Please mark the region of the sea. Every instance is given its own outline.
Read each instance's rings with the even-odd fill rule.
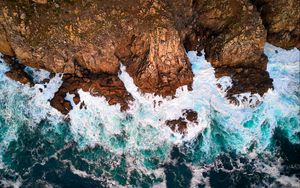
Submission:
[[[217,79],[214,69],[204,56],[197,56],[197,52],[191,51],[187,53],[194,75],[194,80],[191,92],[185,86],[177,89],[175,97],[166,98],[141,93],[123,65],[118,76],[124,83],[127,91],[131,93],[134,99],[130,104],[130,110],[121,113],[119,105],[110,106],[104,97],[95,97],[81,90],[77,91],[87,107],[82,109],[72,101],[74,95],[68,93],[65,99],[71,102],[73,108],[66,117],[50,106],[50,101],[62,83],[62,74],[56,74],[47,84],[41,81],[50,76],[49,72],[28,67],[24,69],[33,79],[35,86],[20,84],[4,75],[11,67],[0,57],[0,187],[7,188],[29,187],[44,188],[94,188],[101,187],[182,188],[211,187],[215,188],[230,187],[300,187],[300,53],[298,49],[285,50],[266,43],[264,49],[269,61],[267,69],[275,87],[263,95],[244,93],[235,96],[238,102],[236,106],[226,99],[226,91],[232,87],[232,79],[227,76]],[[173,131],[165,124],[166,120],[181,118],[183,109],[192,109],[198,113],[197,123],[188,124],[186,134],[181,134]]]

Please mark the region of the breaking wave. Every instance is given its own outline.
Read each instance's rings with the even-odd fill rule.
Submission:
[[[268,186],[275,187],[282,186],[295,187],[299,186],[300,170],[300,92],[299,88],[300,54],[298,49],[284,50],[266,43],[265,52],[269,59],[268,71],[273,80],[274,88],[262,96],[246,93],[236,96],[241,105],[237,106],[230,104],[225,98],[226,91],[232,86],[230,77],[224,77],[217,80],[214,75],[214,70],[203,56],[197,56],[197,52],[188,52],[194,74],[193,91],[188,91],[186,87],[178,88],[175,98],[164,98],[147,94],[141,94],[123,65],[119,76],[135,100],[131,104],[130,111],[120,113],[118,105],[110,106],[104,97],[93,97],[89,93],[79,90],[80,99],[86,104],[87,108],[80,109],[80,104],[76,105],[72,102],[73,94],[68,94],[66,99],[71,101],[73,108],[65,118],[57,110],[51,107],[49,101],[62,83],[62,75],[58,74],[45,85],[41,81],[49,76],[48,72],[27,67],[26,71],[34,78],[35,86],[24,85],[8,79],[4,74],[10,67],[1,59],[0,72],[0,187],[30,187],[34,186],[47,187],[191,187],[219,187],[238,186],[245,187]],[[165,123],[166,120],[177,119],[181,116],[184,109],[192,109],[198,113],[198,123],[188,124],[187,134],[183,135],[172,131]],[[251,108],[257,101],[261,101],[257,107]]]

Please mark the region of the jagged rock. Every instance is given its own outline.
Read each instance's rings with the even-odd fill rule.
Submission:
[[[116,76],[102,74],[98,75],[93,75],[89,74],[91,75],[88,79],[77,77],[70,75],[64,75],[64,81],[62,85],[59,89],[55,94],[54,98],[50,102],[51,106],[57,109],[64,114],[67,114],[72,108],[71,103],[65,99],[67,93],[75,94],[74,100],[75,104],[79,104],[80,100],[79,96],[77,92],[78,89],[82,89],[84,91],[89,92],[94,96],[104,96],[110,105],[120,104],[122,110],[127,110],[129,107],[129,102],[133,100],[132,96],[127,92],[122,81]],[[84,106],[84,101],[80,101],[82,106]]]
[[[259,69],[266,70],[266,64],[265,57],[263,54],[263,48],[266,41],[266,32],[259,15],[254,6],[247,1],[233,0],[231,1],[221,0],[219,1],[197,1],[194,8],[200,12],[198,18],[199,22],[197,27],[198,31],[197,32],[201,35],[199,40],[206,44],[204,47],[207,58],[215,68],[222,67],[236,67],[240,66],[247,67],[255,67]]]
[[[217,68],[215,71],[216,78],[220,78],[224,76],[228,76],[231,77],[232,81],[232,87],[227,90],[226,95],[227,99],[234,104],[238,104],[238,102],[234,95],[237,95],[243,93],[259,94],[261,97],[265,93],[270,89],[273,89],[273,83],[272,85],[273,80],[269,75],[268,71],[252,68]]]
[[[134,39],[129,48],[129,55],[122,58],[129,74],[133,77],[136,85],[144,92],[153,93],[165,96],[175,94],[176,89],[181,86],[186,85],[190,88],[193,80],[193,75],[190,64],[187,57],[178,32],[172,28],[167,29],[162,27],[159,27],[149,33],[144,34],[140,37]]]
[[[47,1],[18,0],[14,1],[0,1],[0,52],[10,56],[16,56],[22,64],[38,68],[42,68],[52,72],[61,72],[72,75],[75,79],[67,81],[70,86],[72,81],[83,79],[95,79],[86,74],[115,76],[119,73],[120,62],[125,65],[126,69],[142,92],[153,93],[164,96],[173,95],[178,87],[186,85],[191,89],[193,75],[190,64],[186,56],[185,48],[189,50],[204,50],[208,59],[215,68],[235,68],[255,69],[262,72],[266,70],[266,58],[263,54],[263,49],[267,34],[260,17],[260,13],[269,32],[268,37],[269,41],[280,39],[272,36],[287,36],[285,46],[292,46],[298,39],[299,28],[299,17],[298,0],[292,0],[285,4],[281,1],[263,0],[253,0],[259,9],[259,12],[248,0],[219,0],[215,1],[203,0],[146,0],[142,1],[128,0],[85,1],[81,0],[63,1]]]
[[[32,79],[24,70],[25,68],[25,66],[21,64],[17,61],[13,59],[6,56],[4,58],[6,63],[8,63],[9,64],[11,69],[7,72],[4,74],[8,77],[23,84],[28,84],[32,85],[33,84]]]
[[[195,27],[194,35],[190,35],[185,42],[188,49],[196,49],[200,51],[204,49],[206,58],[210,61],[212,65],[216,70],[216,77],[219,78],[223,75],[230,76],[233,81],[233,87],[227,91],[227,97],[231,102],[236,103],[234,95],[247,92],[263,94],[268,91],[269,88],[272,88],[272,80],[266,71],[267,65],[267,57],[263,54],[264,46],[266,41],[267,33],[265,29],[259,13],[256,9],[250,2],[243,0],[234,0],[230,1],[226,0],[221,0],[217,1],[195,1],[193,8],[196,12],[200,12],[197,17],[199,21],[195,21]],[[236,70],[244,70],[242,71],[234,71]]]
[[[185,50],[182,44],[179,31],[174,28],[173,21],[169,17],[168,10],[164,1],[162,2],[153,0],[141,1],[137,1],[129,0],[125,2],[120,0],[114,1],[111,0],[103,2],[99,1],[82,1],[70,2],[66,1],[58,2],[49,2],[42,6],[37,6],[28,0],[27,1],[1,2],[1,24],[5,30],[5,35],[8,39],[9,45],[16,56],[23,64],[38,68],[43,68],[53,72],[62,72],[71,74],[81,77],[85,70],[95,73],[117,74],[119,70],[119,58],[116,54],[122,54],[117,49],[124,46],[127,48],[123,41],[130,41],[134,35],[141,43],[147,46],[141,46],[137,50],[144,53],[133,52],[137,59],[141,59],[147,57],[145,62],[140,61],[142,69],[134,70],[131,65],[135,63],[126,62],[130,73],[133,77],[135,82],[143,92],[149,92],[164,95],[172,95],[179,86],[192,84],[192,73],[190,65],[186,57]]]
[[[260,12],[265,26],[268,31],[267,41],[277,46],[284,48],[291,48],[296,47],[300,48],[300,0],[291,0],[287,1],[283,0],[252,0],[257,7]]]
[[[186,109],[182,111],[182,117],[179,118],[174,120],[168,120],[165,122],[167,126],[169,126],[173,131],[178,132],[182,134],[185,134],[187,130],[187,125],[190,124],[198,124],[198,113],[190,109]]]

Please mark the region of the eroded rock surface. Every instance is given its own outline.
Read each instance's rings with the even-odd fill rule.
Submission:
[[[263,48],[266,41],[267,32],[265,30],[259,14],[256,10],[254,6],[245,0],[235,0],[227,1],[229,0],[212,1],[202,1],[198,0],[194,5],[195,12],[200,12],[197,17],[195,25],[196,32],[199,36],[197,38],[204,46],[197,42],[199,50],[204,48],[208,61],[210,61],[215,68],[224,67],[253,67],[264,70],[266,69],[266,64],[265,57],[263,54]]]
[[[186,85],[191,89],[193,78],[193,74],[191,70],[191,65],[186,55],[186,53],[178,32],[174,29],[168,29],[161,27],[159,27],[149,33],[144,34],[136,38],[134,37],[132,42],[129,47],[128,55],[124,56],[120,55],[120,58],[127,67],[127,71],[133,78],[137,86],[144,92],[153,93],[165,96],[175,94],[176,89],[181,86]]]
[[[171,129],[172,130],[179,133],[184,134],[186,133],[188,124],[195,125],[198,123],[198,113],[190,109],[185,109],[187,110],[183,110],[182,115],[183,116],[177,119],[172,120],[168,120],[166,121],[166,125],[170,127]]]
[[[85,1],[81,0],[59,1],[35,0],[0,1],[0,52],[9,56],[15,56],[22,64],[38,68],[42,68],[54,73],[61,72],[72,76],[66,80],[59,93],[72,92],[76,89],[83,88],[91,82],[96,83],[101,83],[100,79],[95,79],[94,75],[100,78],[117,78],[121,62],[125,65],[128,72],[142,92],[158,94],[164,96],[173,95],[178,87],[186,85],[191,89],[193,77],[190,63],[186,55],[186,50],[204,50],[207,58],[216,69],[249,69],[251,73],[251,80],[262,77],[267,78],[266,69],[267,60],[263,52],[264,45],[267,40],[284,47],[290,47],[299,43],[299,8],[298,0],[292,0],[285,4],[281,1],[263,0],[219,0],[215,1],[203,0],[146,0],[142,1],[130,0],[123,1],[119,0]],[[264,79],[265,85],[261,83],[255,86],[265,88],[270,86],[270,79]],[[250,82],[236,90],[246,91],[251,90]],[[113,98],[109,92],[102,92],[102,95],[109,99]],[[119,88],[113,84],[106,87]],[[245,76],[239,76],[240,80],[246,78]],[[121,92],[127,93],[124,87]],[[237,85],[244,84],[241,80]],[[122,105],[121,101],[117,100]]]
[[[16,59],[5,56],[4,58],[6,63],[8,63],[9,64],[11,69],[7,72],[5,74],[6,76],[23,84],[28,84],[32,85],[33,84],[32,79],[28,74],[24,71],[25,67],[24,65],[19,63]]]
[[[216,78],[220,78],[224,76],[228,76],[231,77],[232,81],[232,87],[230,88],[226,91],[226,96],[230,101],[231,102],[235,104],[240,105],[238,101],[235,96],[242,93],[258,94],[262,96],[271,88],[273,88],[272,79],[267,71],[253,68],[218,68],[215,73],[216,77]]]
[[[284,48],[291,48],[295,47],[300,48],[300,0],[288,0],[290,1],[282,0],[252,0],[257,7],[260,12],[265,26],[268,31],[268,35],[267,40],[271,43],[277,46]]]
[[[3,29],[0,33],[4,42],[2,52],[11,55],[12,51],[23,64],[38,68],[43,68],[53,72],[63,72],[81,77],[83,71],[87,70],[95,74],[103,73],[116,75],[119,70],[121,59],[127,58],[124,64],[128,65],[129,72],[135,82],[143,92],[149,92],[164,95],[172,95],[179,86],[186,85],[191,86],[193,76],[179,33],[165,12],[165,4],[158,1],[130,1],[67,1],[57,3],[49,2],[45,5],[35,4],[29,1],[1,2],[2,9],[1,22]],[[134,38],[141,41],[133,41]]]
[[[120,104],[120,110],[126,110],[129,108],[128,103],[133,100],[132,96],[127,92],[122,81],[116,76],[110,75],[106,75],[100,74],[102,75],[93,75],[88,78],[81,78],[75,77],[71,75],[64,75],[63,79],[64,81],[62,85],[59,89],[55,94],[54,98],[50,102],[50,104],[64,114],[67,114],[72,108],[71,103],[65,99],[67,93],[72,94],[76,94],[73,100],[76,105],[79,103],[81,108],[85,106],[84,101],[80,99],[78,94],[78,90],[81,89],[86,92],[90,92],[94,96],[104,96],[110,105]]]

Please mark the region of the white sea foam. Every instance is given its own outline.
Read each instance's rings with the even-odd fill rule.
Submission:
[[[232,149],[239,153],[249,153],[248,148],[253,142],[257,142],[257,147],[249,156],[256,157],[258,153],[265,151],[269,144],[275,128],[279,126],[285,129],[291,141],[295,143],[300,143],[299,139],[292,137],[300,128],[296,126],[291,128],[277,123],[279,119],[294,117],[299,123],[299,97],[294,93],[299,91],[299,50],[295,49],[288,51],[266,44],[265,52],[269,59],[268,70],[274,81],[274,90],[269,90],[262,98],[256,95],[242,94],[236,98],[244,105],[238,106],[230,104],[225,98],[225,92],[232,86],[230,77],[224,77],[218,80],[214,75],[214,70],[210,64],[203,56],[197,56],[195,52],[188,52],[194,74],[193,91],[188,91],[186,86],[178,89],[174,98],[164,98],[148,94],[141,94],[131,78],[126,71],[124,66],[121,66],[120,78],[124,83],[127,90],[131,93],[135,100],[131,103],[131,108],[126,112],[120,112],[119,105],[109,105],[104,97],[93,97],[88,92],[78,91],[81,99],[87,107],[80,110],[80,104],[75,105],[72,99],[75,95],[67,94],[66,99],[70,101],[73,107],[68,116],[70,120],[70,128],[73,138],[77,143],[80,150],[98,145],[119,156],[126,153],[126,166],[129,170],[138,168],[141,173],[148,174],[153,173],[158,177],[165,178],[161,169],[150,169],[143,163],[147,158],[156,157],[162,162],[167,159],[173,145],[191,141],[206,128],[208,133],[203,136],[204,143],[201,149],[209,156],[212,150],[216,153],[221,152],[214,142],[212,136],[213,129],[212,124],[214,119],[221,124],[223,130],[226,134],[226,141],[227,147]],[[40,82],[49,76],[47,72],[26,68],[32,75],[37,84],[32,88],[27,85],[20,84],[7,78],[3,73],[10,68],[5,64],[0,62],[0,88],[1,92],[0,99],[7,106],[1,109],[1,113],[9,127],[5,134],[5,138],[0,144],[0,159],[1,163],[3,153],[11,141],[17,139],[17,132],[20,122],[26,122],[26,125],[33,127],[43,119],[48,119],[53,125],[62,121],[62,115],[56,110],[51,107],[48,100],[52,98],[61,84],[61,75],[57,74],[47,85]],[[165,125],[165,120],[176,119],[181,116],[184,109],[194,109],[198,114],[198,125],[189,124],[187,136],[175,133]],[[202,170],[195,167],[190,167],[194,172],[195,177],[202,178],[203,182],[207,182],[206,178],[201,177]],[[124,145],[113,141],[118,134],[126,141]],[[278,165],[276,173],[272,175],[279,178],[278,182],[285,182],[287,178],[278,176]],[[264,101],[255,108],[251,108],[253,102]],[[271,172],[273,168],[266,167],[261,169]],[[154,156],[148,156],[143,152],[148,151]],[[192,185],[196,185],[197,180],[193,178]],[[217,88],[217,84],[221,84],[221,88]],[[247,122],[252,122],[246,127]]]
[[[47,71],[42,69],[38,69],[30,67],[26,66],[28,67],[25,67],[24,71],[32,77],[33,79],[32,81],[35,83],[40,83],[46,79],[49,79],[50,74],[51,73]]]
[[[0,98],[1,103],[6,106],[0,108],[0,112],[5,120],[5,124],[0,126],[4,127],[7,126],[6,132],[2,134],[3,139],[0,144],[0,169],[5,167],[2,162],[3,153],[6,149],[10,143],[12,141],[17,139],[17,134],[18,128],[23,126],[24,124],[29,127],[34,127],[43,119],[47,119],[54,124],[62,121],[62,117],[59,112],[55,110],[50,106],[49,99],[53,98],[54,94],[58,89],[62,83],[61,79],[61,75],[57,75],[51,79],[46,88],[45,88],[44,84],[37,84],[32,88],[27,84],[25,85],[18,82],[12,80],[7,77],[3,74],[11,68],[0,58],[0,89],[1,93]],[[34,80],[36,75],[38,77],[42,76],[38,73],[35,73],[33,68],[33,76]],[[38,71],[40,72],[44,74],[44,71]],[[39,90],[42,89],[42,92]]]
[[[21,187],[22,183],[23,182],[19,179],[15,180],[17,181],[5,180],[0,180],[0,185],[4,187],[2,188],[17,188]]]

